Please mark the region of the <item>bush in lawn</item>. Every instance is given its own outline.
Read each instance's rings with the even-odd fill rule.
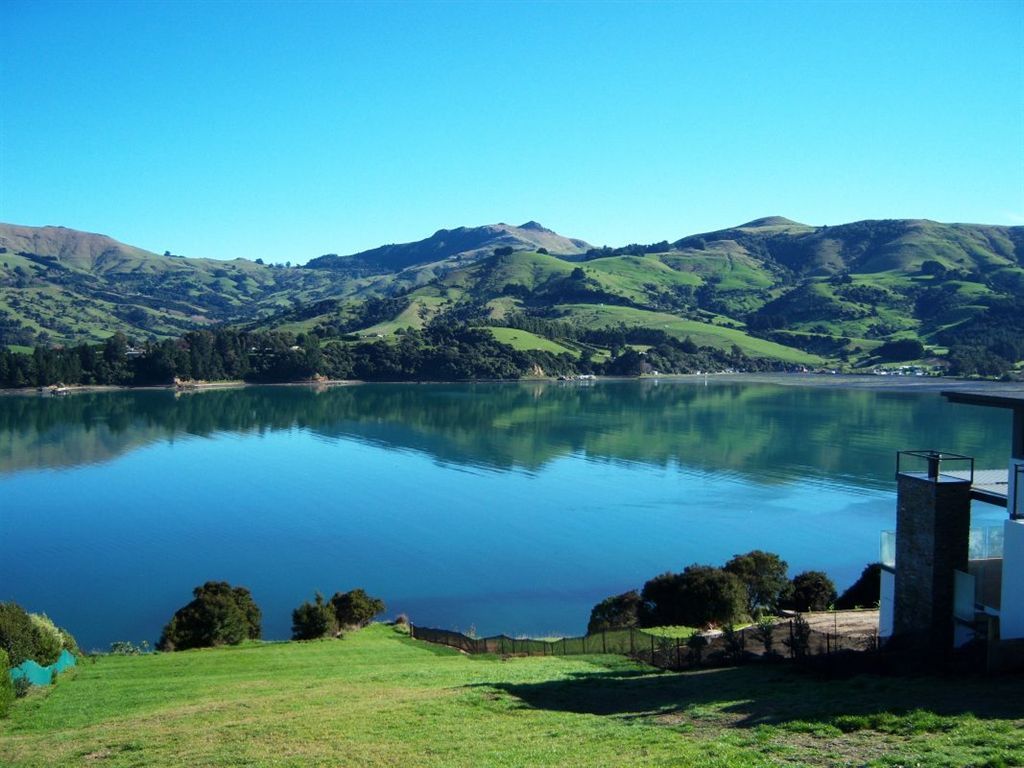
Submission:
[[[128,656],[133,656],[145,654],[150,652],[150,647],[148,641],[143,640],[138,646],[130,641],[116,641],[110,644],[108,653],[111,655]]]
[[[643,602],[640,620],[642,626],[681,625],[695,627],[702,627],[713,624],[727,624],[742,616],[746,605],[746,589],[735,575],[720,568],[697,564],[686,567],[682,573],[665,573],[645,583],[641,595]]]
[[[304,602],[292,611],[292,640],[308,640],[337,635],[338,625],[334,610],[331,604],[325,602],[323,595],[317,591],[314,603]]]
[[[0,648],[6,651],[11,666],[18,666],[26,660],[31,659],[44,666],[54,663],[65,646],[73,652],[77,652],[77,645],[70,633],[55,626],[49,618],[40,614],[30,614],[17,603],[0,603]]]
[[[808,571],[795,575],[792,582],[792,592],[790,598],[790,606],[798,612],[826,610],[836,599],[836,590],[833,582],[825,573],[818,571]]]
[[[35,659],[37,651],[37,632],[29,614],[20,606],[12,602],[0,603],[0,649],[4,650],[8,657],[8,662],[12,667],[18,666],[27,659]]]
[[[726,659],[731,662],[736,663],[743,661],[746,650],[746,641],[744,632],[735,630],[734,625],[730,623],[723,627],[723,640],[725,648],[724,654]]]
[[[840,609],[852,609],[860,607],[873,608],[877,605],[880,599],[880,583],[881,563],[871,563],[865,567],[856,582],[847,589],[835,602],[835,608]]]
[[[631,590],[625,593],[607,598],[593,607],[587,629],[588,634],[608,630],[626,628],[638,626],[640,611],[643,601],[639,593],[635,590]]]
[[[61,651],[65,649],[74,654],[78,654],[80,652],[74,637],[66,630],[55,625],[53,621],[45,614],[30,614],[30,618],[33,624],[37,639],[37,652],[48,661],[43,661],[37,656],[36,661],[45,666],[54,662],[59,658]]]
[[[774,612],[778,609],[780,602],[788,593],[790,584],[787,573],[788,564],[776,554],[759,550],[754,550],[745,554],[735,556],[722,568],[727,572],[735,574],[744,585],[747,595],[746,612],[752,616],[762,611]]]
[[[790,637],[783,640],[783,642],[790,650],[793,657],[799,660],[804,659],[810,653],[810,644],[811,630],[809,624],[801,614],[797,614],[791,622],[791,628]]]
[[[11,704],[15,698],[15,692],[14,685],[9,672],[10,667],[9,658],[6,651],[0,648],[0,718],[4,718],[8,715]]]
[[[361,627],[366,625],[376,616],[385,611],[385,605],[382,600],[368,596],[364,589],[358,588],[345,593],[336,593],[330,600],[339,627]]]
[[[695,633],[688,638],[687,643],[691,659],[695,664],[699,665],[702,660],[704,651],[709,643],[708,639],[703,635],[699,633]]]
[[[193,590],[194,600],[176,612],[164,629],[157,647],[162,652],[240,643],[247,639],[258,639],[261,634],[261,612],[253,600],[250,591],[243,587],[233,587],[228,583],[210,581]]]
[[[766,616],[762,616],[751,630],[752,634],[757,641],[761,643],[764,650],[765,656],[771,656],[775,654],[773,648],[775,627],[773,618]]]
[[[41,666],[47,666],[57,661],[63,647],[61,633],[47,617],[36,614],[29,614],[33,629],[35,644],[33,657]]]

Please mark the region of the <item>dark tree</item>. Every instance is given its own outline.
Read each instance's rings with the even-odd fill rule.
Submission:
[[[635,589],[625,593],[607,598],[593,608],[588,625],[587,632],[592,633],[613,629],[625,628],[638,626],[640,610],[643,602],[639,593]]]
[[[776,554],[759,550],[755,550],[742,555],[736,555],[724,566],[724,570],[737,576],[745,587],[747,596],[746,605],[748,614],[752,615],[759,609],[774,612],[790,587],[787,574],[788,564]]]
[[[844,610],[862,607],[875,607],[880,598],[880,583],[881,563],[871,563],[866,566],[855,583],[848,588],[844,592],[835,602],[835,608]]]
[[[825,573],[818,571],[806,571],[795,576],[792,581],[792,593],[789,601],[792,608],[800,612],[825,610],[836,600],[836,590],[833,582]]]
[[[225,582],[207,582],[194,590],[194,600],[176,612],[164,629],[157,648],[164,651],[171,651],[240,643],[247,639],[258,639],[261,634],[261,613],[247,588],[233,587]]]
[[[336,593],[330,600],[338,625],[342,627],[352,626],[357,627],[365,626],[376,616],[386,611],[384,601],[371,597],[362,589],[358,588],[345,593]]]
[[[644,585],[641,595],[644,601],[641,617],[642,626],[680,625],[694,627],[703,627],[710,624],[725,624],[734,621],[743,615],[746,602],[746,594],[743,585],[735,575],[718,568],[696,564],[687,567],[682,573],[665,573],[649,581]]]
[[[337,633],[337,622],[333,608],[330,604],[325,601],[323,595],[317,592],[313,603],[304,602],[292,612],[292,640],[307,640],[333,636]]]
[[[917,339],[900,339],[886,342],[877,348],[874,352],[879,359],[886,361],[902,361],[919,359],[925,356],[925,349],[921,341]]]

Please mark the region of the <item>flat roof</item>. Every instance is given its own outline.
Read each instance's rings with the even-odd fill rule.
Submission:
[[[1009,392],[989,393],[966,391],[947,390],[940,393],[951,402],[957,403],[1006,408],[1017,410],[1024,410],[1024,390],[1017,392]]]

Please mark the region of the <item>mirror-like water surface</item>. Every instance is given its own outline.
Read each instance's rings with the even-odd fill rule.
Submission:
[[[104,647],[113,640],[155,640],[167,619],[204,580],[217,579],[248,586],[263,609],[265,638],[287,638],[291,609],[318,589],[327,594],[361,586],[420,624],[516,634],[581,633],[594,602],[696,561],[719,565],[736,553],[758,548],[779,552],[796,571],[825,569],[843,589],[878,552],[879,532],[895,525],[894,452],[901,448],[933,448],[975,455],[980,467],[1005,467],[1009,443],[1009,413],[948,403],[936,392],[712,381],[632,381],[591,384],[366,385],[325,390],[291,387],[216,390],[177,396],[165,391],[78,394],[67,398],[0,397],[0,600],[12,599],[67,626],[85,647]],[[1004,511],[978,504],[976,517],[999,521]]]

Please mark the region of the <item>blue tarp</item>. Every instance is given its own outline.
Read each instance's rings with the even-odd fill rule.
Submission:
[[[68,668],[76,665],[76,657],[65,649],[61,653],[56,662],[47,666],[42,666],[33,660],[27,660],[20,665],[11,669],[10,674],[13,681],[24,677],[33,685],[47,685],[51,684],[54,671],[61,672]]]

